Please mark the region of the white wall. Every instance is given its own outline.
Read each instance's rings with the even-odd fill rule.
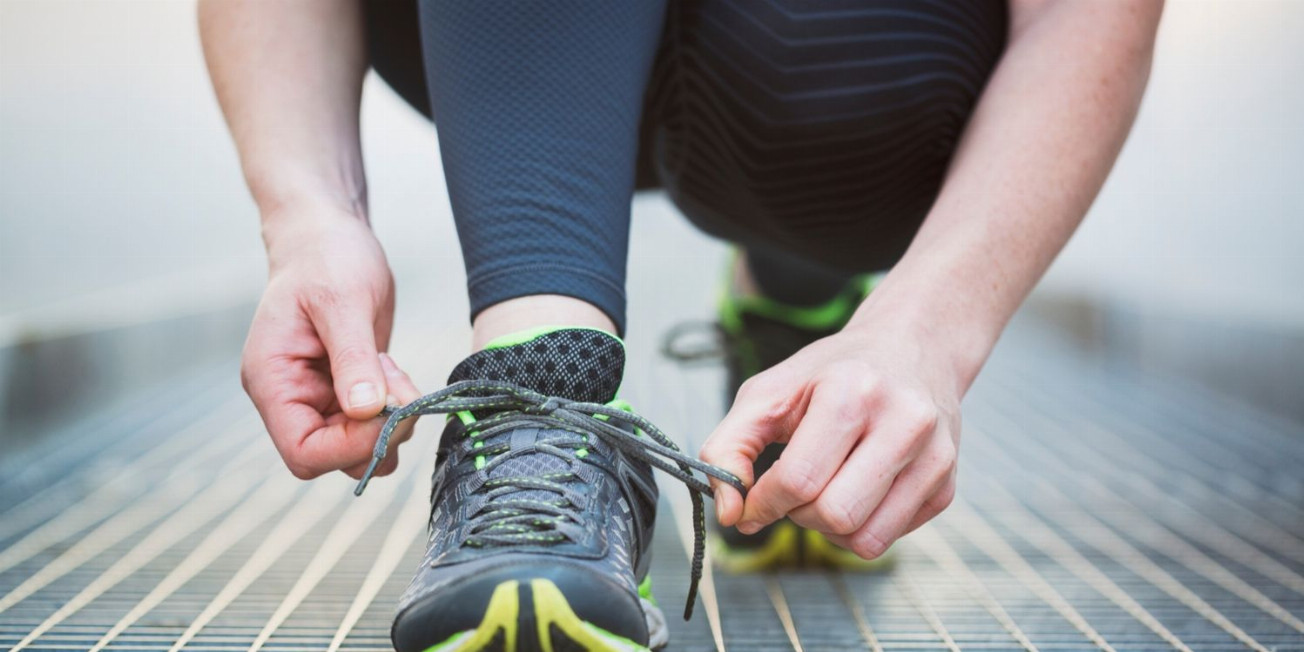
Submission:
[[[1111,179],[1081,230],[1046,277],[1041,290],[1049,294],[1081,294],[1135,310],[1276,326],[1304,332],[1304,2],[1293,0],[1171,0],[1166,7],[1151,84],[1135,130]]]

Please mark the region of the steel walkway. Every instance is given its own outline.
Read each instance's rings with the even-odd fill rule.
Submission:
[[[694,621],[676,624],[671,649],[706,650],[1304,650],[1304,428],[1200,392],[1080,359],[1044,329],[1025,320],[1009,334],[967,401],[959,498],[947,513],[897,546],[895,569],[868,577],[807,572],[751,576],[707,576]],[[0,459],[0,648],[19,650],[387,650],[391,609],[422,551],[433,424],[425,423],[396,477],[374,483],[364,498],[354,499],[345,477],[300,484],[283,471],[227,366],[160,388],[145,399],[104,408],[26,452]],[[637,342],[626,395],[666,431],[699,438],[719,413],[719,370],[678,368],[653,356],[654,342]],[[667,613],[676,612],[686,588],[686,495],[666,481],[654,581]],[[454,360],[444,355],[423,377],[447,369]]]

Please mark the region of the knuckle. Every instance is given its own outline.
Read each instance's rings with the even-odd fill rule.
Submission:
[[[785,389],[790,387],[762,375],[753,377],[745,382],[740,388],[738,394],[738,402],[748,404],[755,413],[755,419],[763,424],[781,424],[786,422],[792,417],[790,407]]]
[[[852,543],[852,551],[861,557],[867,560],[873,560],[883,555],[891,545],[891,541],[886,540],[875,533],[871,531],[865,531],[855,537]]]
[[[885,386],[880,375],[872,370],[856,367],[851,370],[850,386],[866,401],[875,401],[883,394]]]
[[[766,384],[765,378],[765,374],[761,374],[750,377],[743,381],[739,387],[738,394],[739,398],[751,398],[763,394],[763,389]]]
[[[925,503],[926,508],[932,513],[937,514],[945,510],[953,503],[956,493],[956,484],[953,482],[947,482],[940,490],[928,499]]]
[[[361,365],[368,361],[374,356],[369,353],[365,345],[358,343],[350,343],[346,344],[338,345],[331,356],[334,367],[349,367]]]
[[[844,501],[834,500],[819,500],[815,506],[816,515],[825,527],[827,532],[839,535],[849,535],[861,524],[856,522],[853,507]]]
[[[933,432],[937,427],[940,417],[939,410],[931,402],[915,397],[900,399],[900,409],[910,432],[916,434],[924,434]]]
[[[778,385],[773,379],[773,374],[763,373],[758,375],[750,377],[741,384],[738,391],[738,398],[752,402],[773,402],[773,397],[777,393]]]
[[[810,464],[803,461],[791,461],[786,464],[781,464],[777,475],[778,487],[786,494],[803,505],[816,499],[823,488]]]
[[[958,451],[954,443],[949,438],[945,438],[934,445],[933,458],[932,462],[936,470],[936,474],[940,478],[948,477],[954,473],[957,467],[958,459]]]

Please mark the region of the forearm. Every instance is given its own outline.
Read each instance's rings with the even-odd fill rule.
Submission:
[[[1079,224],[1107,176],[1131,126],[1147,80],[1155,30],[1161,7],[1159,0],[1057,0],[1051,3],[1015,3],[1010,46],[990,81],[961,140],[938,199],[905,256],[859,310],[850,327],[878,328],[882,314],[928,333],[932,341],[946,342],[963,393],[976,375],[1007,322]]]
[[[236,144],[247,183],[266,220],[275,218],[287,204],[327,204],[365,219],[366,193],[358,130],[358,116],[362,82],[367,66],[360,0],[200,0],[199,21],[205,55],[217,95]]]

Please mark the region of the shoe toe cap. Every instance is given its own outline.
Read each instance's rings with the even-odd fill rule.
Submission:
[[[552,583],[564,598],[566,605],[550,605],[549,614],[563,611],[555,607],[563,606],[581,620],[617,636],[637,642],[646,642],[648,638],[646,620],[641,603],[629,590],[589,568],[565,562],[542,563],[535,562],[502,565],[467,579],[453,582],[414,602],[397,615],[391,634],[397,652],[421,652],[468,631],[506,627],[514,618],[520,642],[522,635],[530,640],[537,639],[537,613],[532,587],[533,580],[545,580]]]

